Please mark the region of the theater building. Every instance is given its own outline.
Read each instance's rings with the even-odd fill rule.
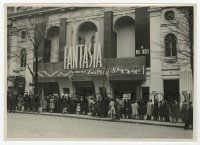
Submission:
[[[183,9],[180,7],[103,7],[66,7],[53,8],[55,7],[29,8],[25,9],[21,8],[14,8],[12,13],[8,14],[8,49],[17,53],[22,56],[21,63],[12,58],[8,58],[8,88],[16,90],[20,83],[22,85],[20,91],[31,93],[34,86],[32,78],[27,65],[33,70],[33,54],[29,53],[30,45],[25,39],[26,35],[23,28],[23,19],[33,16],[48,14],[48,22],[41,54],[38,73],[41,97],[51,93],[64,94],[68,93],[72,96],[84,96],[105,93],[110,97],[120,97],[133,99],[142,98],[146,100],[153,99],[163,100],[164,99],[170,100],[175,99],[181,104],[184,99],[192,100],[193,90],[193,79],[189,63],[184,62],[188,59],[178,59],[185,57],[180,55],[178,49],[187,49],[183,43],[179,43],[180,34],[170,30],[170,25],[183,17]],[[21,24],[21,30],[16,30],[15,26]]]

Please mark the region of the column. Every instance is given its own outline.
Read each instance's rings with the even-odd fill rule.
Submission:
[[[59,62],[63,62],[64,60],[64,48],[66,45],[66,33],[67,27],[66,26],[67,22],[67,18],[61,18],[60,21],[60,27],[59,42]]]
[[[116,57],[117,51],[116,52],[116,48],[113,47],[113,12],[111,11],[107,11],[105,12],[104,13],[104,58],[111,58]]]
[[[154,92],[155,93],[163,93],[163,88],[162,71],[162,53],[161,49],[162,49],[160,45],[158,45],[162,42],[161,37],[161,18],[160,9],[151,9],[150,12],[150,51],[151,49],[150,58],[151,58],[150,65],[151,66],[150,73],[150,93]]]

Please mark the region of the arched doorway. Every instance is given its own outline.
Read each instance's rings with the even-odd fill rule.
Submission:
[[[117,58],[131,57],[135,57],[135,23],[134,19],[128,16],[125,16],[118,18],[114,24],[114,31],[116,32],[117,36]]]

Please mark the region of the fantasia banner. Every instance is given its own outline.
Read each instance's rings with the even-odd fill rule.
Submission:
[[[64,69],[71,69],[88,68],[93,68],[102,67],[102,62],[101,47],[99,43],[92,44],[90,43],[89,45],[85,44],[86,45],[67,46],[65,47],[64,62]]]

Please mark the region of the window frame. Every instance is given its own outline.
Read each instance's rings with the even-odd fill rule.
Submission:
[[[25,48],[22,48],[20,51],[20,58],[21,56],[20,66],[21,68],[25,68],[26,67],[27,57],[27,53]]]
[[[173,58],[172,57],[178,58],[177,57],[177,38],[175,34],[173,33],[169,33],[165,35],[164,40],[165,55],[165,57]],[[169,46],[170,45],[172,46]]]

